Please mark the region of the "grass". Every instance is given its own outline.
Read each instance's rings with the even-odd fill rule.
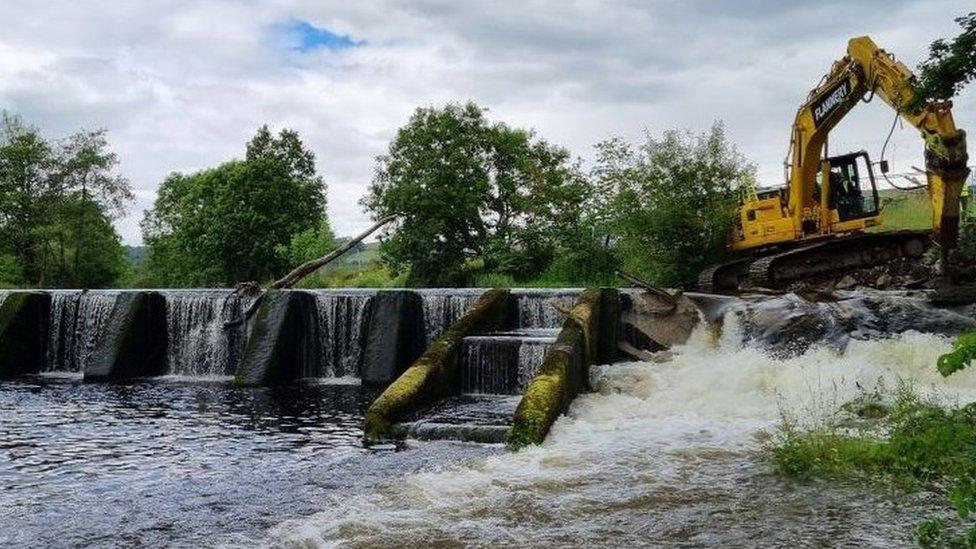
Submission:
[[[790,421],[785,421],[771,446],[773,463],[779,473],[793,478],[866,479],[878,486],[891,485],[908,490],[925,488],[943,492],[956,512],[958,520],[951,524],[937,518],[928,519],[917,525],[916,532],[921,546],[976,547],[976,524],[967,520],[976,509],[976,404],[961,406],[945,406],[935,401],[922,399],[908,389],[901,388],[892,404],[883,403],[880,394],[865,395],[843,406],[834,422],[803,428]]]
[[[926,190],[905,191],[889,190],[878,191],[883,202],[887,202],[883,210],[884,219],[882,225],[875,230],[879,231],[906,230],[926,230],[932,228],[932,219],[931,204]]]

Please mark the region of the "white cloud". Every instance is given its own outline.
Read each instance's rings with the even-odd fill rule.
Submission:
[[[138,242],[138,221],[167,172],[200,169],[242,154],[244,143],[260,124],[296,128],[318,156],[320,169],[329,183],[330,214],[339,233],[353,233],[367,222],[357,203],[372,176],[374,160],[415,107],[471,99],[489,107],[493,116],[513,124],[534,127],[539,134],[588,158],[593,144],[615,133],[637,139],[645,128],[654,133],[678,126],[700,131],[721,117],[741,150],[758,164],[765,183],[778,183],[792,117],[798,104],[844,49],[847,37],[868,33],[912,67],[923,57],[931,40],[956,32],[952,17],[973,9],[967,0],[828,2],[617,1],[403,2],[235,1],[91,2],[9,0],[0,5],[0,107],[19,113],[52,135],[62,135],[84,126],[106,127],[138,200],[119,227],[126,241]],[[859,109],[832,136],[833,150],[865,148],[877,156],[891,121],[891,111],[878,104]],[[296,19],[367,43],[358,48],[300,53],[284,47],[268,33],[276,25]],[[896,131],[889,153],[900,170],[920,161],[921,148],[912,130]],[[976,92],[969,91],[957,101],[957,123],[964,128],[976,126]]]

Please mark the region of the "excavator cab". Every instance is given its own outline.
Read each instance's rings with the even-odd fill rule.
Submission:
[[[880,212],[880,204],[875,177],[870,159],[865,150],[853,153],[832,157],[826,160],[829,171],[828,198],[827,204],[834,224],[840,224],[877,217]],[[836,217],[832,214],[836,211]]]

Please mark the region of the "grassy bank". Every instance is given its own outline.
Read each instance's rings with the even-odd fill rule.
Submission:
[[[923,398],[903,387],[888,402],[880,392],[865,395],[844,405],[831,422],[801,428],[796,422],[785,421],[770,448],[775,469],[785,476],[796,478],[858,479],[876,487],[890,487],[910,491],[924,489],[943,494],[956,512],[956,520],[923,517],[915,527],[919,543],[924,547],[976,547],[976,524],[969,518],[976,509],[976,403],[958,407]]]

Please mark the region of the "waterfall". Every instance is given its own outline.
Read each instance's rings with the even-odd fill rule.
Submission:
[[[547,349],[555,340],[556,330],[547,332],[539,331],[529,334],[512,332],[466,337],[463,342],[461,377],[462,392],[468,394],[521,394],[541,366]]]
[[[426,289],[416,291],[421,296],[423,305],[425,339],[427,347],[432,343],[450,326],[459,319],[476,300],[484,293],[485,289]]]
[[[167,348],[167,361],[170,374],[185,376],[220,376],[233,374],[246,342],[245,326],[240,326],[224,329],[224,322],[240,317],[243,310],[250,301],[228,290],[180,290],[163,292],[166,304]]]
[[[0,305],[1,307],[3,303],[9,292],[0,290]]]
[[[359,377],[363,357],[365,329],[368,318],[369,306],[375,294],[375,290],[315,290],[310,292],[315,298],[314,318],[309,319],[306,323],[306,344],[314,345],[311,355],[318,358],[305,363],[303,377],[324,377],[328,378],[345,377]]]
[[[518,290],[511,292],[514,298],[515,308],[513,318],[514,322],[512,327],[518,329],[552,329],[559,328],[565,319],[565,315],[557,310],[553,305],[558,305],[567,309],[571,308],[579,298],[580,290],[576,289],[540,289],[538,290]]]
[[[79,372],[84,370],[85,364],[103,330],[112,310],[119,292],[115,291],[55,291],[51,293],[52,299],[48,330],[48,346],[43,370],[48,372],[57,371]]]

